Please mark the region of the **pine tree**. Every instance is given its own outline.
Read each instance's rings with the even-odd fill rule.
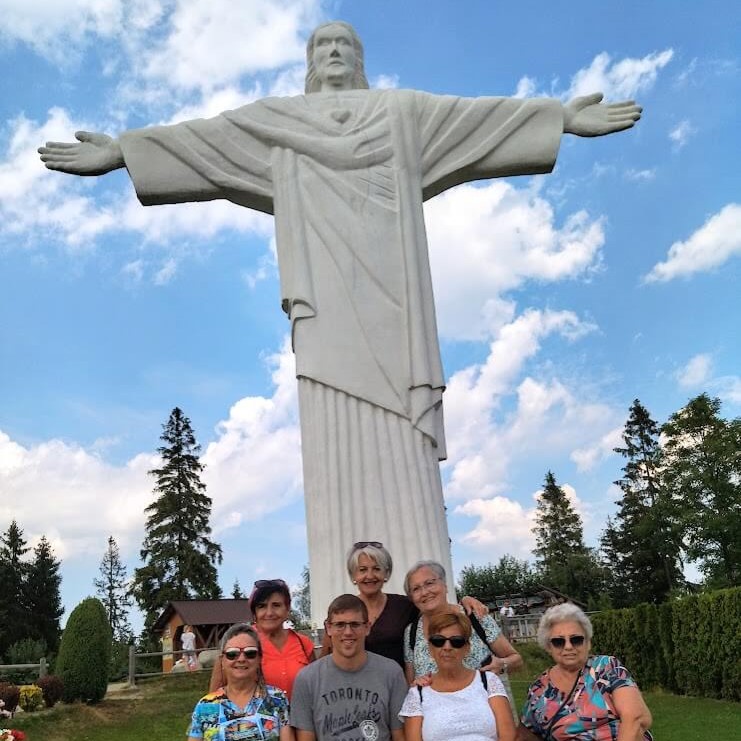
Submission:
[[[243,599],[247,596],[243,592],[239,583],[238,579],[235,579],[232,589],[232,599]]]
[[[9,646],[26,637],[26,620],[28,615],[26,602],[25,587],[28,564],[25,558],[30,550],[24,537],[23,531],[14,519],[7,530],[0,535],[0,586],[2,590],[3,614],[0,626],[0,655],[4,654]]]
[[[585,546],[583,538],[583,527],[581,518],[572,505],[563,489],[557,484],[553,473],[548,471],[545,478],[544,487],[539,499],[536,511],[536,525],[533,531],[536,536],[536,547],[533,552],[536,557],[536,564],[540,577],[544,583],[574,598],[587,602],[590,598],[595,599],[603,590],[603,571],[593,551]]]
[[[106,611],[114,640],[125,642],[131,638],[132,630],[128,620],[128,613],[132,603],[125,565],[122,563],[118,546],[113,536],[109,536],[107,548],[100,565],[100,578],[93,580],[97,595],[104,606]]]
[[[60,638],[60,620],[64,612],[60,593],[61,579],[59,572],[60,562],[55,558],[51,544],[43,535],[34,549],[34,557],[28,568],[25,587],[27,616],[27,624],[26,631],[28,636],[45,642],[49,651],[56,654]]]
[[[211,529],[209,522],[212,502],[200,477],[203,467],[198,458],[199,448],[189,419],[176,406],[163,428],[161,439],[164,444],[158,450],[163,462],[160,468],[153,469],[148,473],[156,478],[155,493],[159,496],[147,509],[146,536],[140,553],[144,566],[135,570],[134,594],[145,615],[145,628],[151,626],[158,614],[170,600],[195,598],[214,599],[221,596],[216,567],[222,560],[221,547],[210,539]]]
[[[613,449],[627,460],[623,468],[623,477],[615,482],[623,492],[614,521],[610,523],[611,530],[603,536],[603,544],[611,552],[606,560],[615,581],[620,584],[613,596],[616,605],[621,606],[646,602],[659,603],[667,599],[671,591],[683,585],[680,557],[681,541],[675,503],[661,480],[661,451],[658,425],[637,398],[632,404],[623,434],[624,446]]]
[[[737,418],[729,422],[720,417],[721,400],[701,394],[672,416],[661,428],[666,438],[664,461],[664,476],[667,486],[682,503],[687,557],[698,562],[708,584],[714,587],[736,586],[741,584],[741,419]]]

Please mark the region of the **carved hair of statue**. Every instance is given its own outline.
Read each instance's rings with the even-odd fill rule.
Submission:
[[[314,40],[318,31],[329,26],[340,26],[349,33],[355,50],[356,66],[352,82],[353,89],[368,89],[369,85],[364,70],[364,52],[361,40],[352,26],[344,21],[330,21],[319,26],[314,30],[308,40],[306,50],[307,68],[305,82],[305,94],[320,91],[321,84],[316,74],[313,58]]]

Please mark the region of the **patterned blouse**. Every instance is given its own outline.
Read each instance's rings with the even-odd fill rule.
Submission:
[[[224,688],[208,694],[197,703],[193,712],[191,725],[188,731],[188,737],[210,741],[278,741],[281,728],[288,725],[289,719],[287,695],[281,690],[268,685],[264,696],[253,697],[243,711],[228,698]]]
[[[599,655],[589,658],[576,683],[574,690],[568,698],[550,682],[548,672],[544,672],[530,687],[521,718],[522,724],[537,734],[554,741],[613,741],[617,739],[620,720],[613,702],[612,693],[622,687],[637,686],[628,671],[615,657]],[[643,737],[647,741],[653,739],[648,730]]]

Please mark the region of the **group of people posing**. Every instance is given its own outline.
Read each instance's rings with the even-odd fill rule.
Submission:
[[[219,658],[212,671],[210,692],[195,705],[187,741],[329,741],[645,741],[652,718],[632,677],[615,657],[590,655],[591,623],[579,608],[569,603],[550,608],[539,623],[538,640],[556,662],[531,685],[518,724],[507,676],[523,662],[482,603],[466,596],[460,605],[448,603],[445,571],[439,563],[421,560],[405,574],[405,596],[382,591],[393,567],[391,556],[380,542],[359,542],[349,552],[346,568],[359,593],[340,595],[329,604],[320,659],[310,639],[284,626],[290,610],[290,592],[284,580],[258,580],[249,601],[255,624],[234,624],[222,638]]]

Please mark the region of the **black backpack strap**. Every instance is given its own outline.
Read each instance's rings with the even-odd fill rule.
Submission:
[[[416,637],[418,629],[418,619],[414,619],[410,624],[409,643],[409,648],[412,654],[414,654],[415,645],[416,641]]]
[[[422,704],[423,700],[422,686],[416,684],[419,695],[420,704]]]
[[[485,631],[483,627],[476,616],[472,611],[468,616],[471,623],[472,627],[484,644],[485,646],[489,647],[489,641]]]
[[[488,680],[486,676],[486,672],[485,671],[481,671],[479,672],[481,679],[481,681],[484,687],[484,689],[488,691]]]

